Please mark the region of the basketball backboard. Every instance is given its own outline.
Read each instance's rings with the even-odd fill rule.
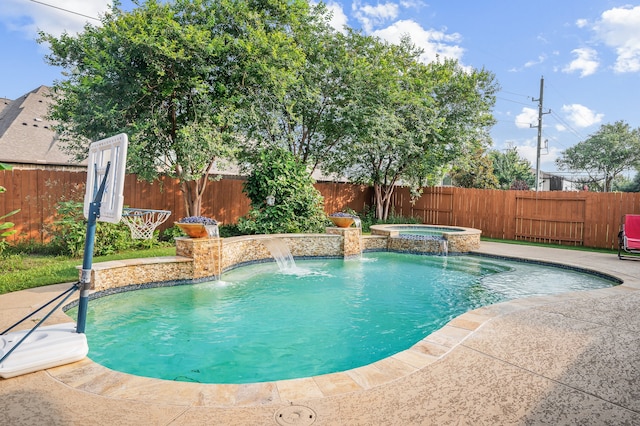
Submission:
[[[123,133],[99,141],[93,142],[90,146],[89,151],[87,177],[84,201],[84,217],[89,218],[90,206],[105,175],[108,163],[111,164],[102,199],[98,221],[118,223],[121,219],[124,201],[123,193],[125,176],[128,141],[127,135]]]

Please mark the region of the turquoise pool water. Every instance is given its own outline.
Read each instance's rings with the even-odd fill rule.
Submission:
[[[171,380],[210,383],[251,383],[311,376],[346,370],[371,363],[408,348],[462,313],[486,305],[515,298],[605,287],[613,284],[597,277],[568,270],[471,256],[440,257],[390,253],[370,253],[357,260],[320,260],[296,261],[296,268],[282,272],[274,263],[250,265],[223,274],[223,281],[125,292],[93,300],[89,304],[86,331],[92,360],[112,369],[137,375]]]

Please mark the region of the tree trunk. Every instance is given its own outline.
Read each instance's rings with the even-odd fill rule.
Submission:
[[[382,193],[382,186],[378,184],[374,184],[374,195],[375,213],[375,217],[380,220],[384,220],[384,211],[382,199],[383,198]]]
[[[388,185],[374,184],[374,201],[376,208],[376,218],[380,220],[387,220],[390,212],[392,195],[394,190],[394,185]]]
[[[186,216],[201,216],[202,198],[206,186],[208,175],[205,175],[197,180],[189,181],[184,181],[180,183],[181,190],[182,190]]]
[[[607,174],[605,175],[604,188],[604,193],[611,192],[612,180],[613,182],[613,177]]]

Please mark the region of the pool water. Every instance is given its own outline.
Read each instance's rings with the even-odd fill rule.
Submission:
[[[132,291],[92,300],[89,305],[86,330],[92,360],[112,369],[137,375],[171,380],[207,383],[252,383],[318,375],[350,369],[371,363],[406,349],[464,312],[486,305],[515,298],[605,287],[614,283],[594,276],[563,269],[470,256],[440,257],[390,253],[371,253],[355,260],[340,259],[297,261],[295,268],[283,272],[273,263],[245,266],[223,274],[223,281]]]

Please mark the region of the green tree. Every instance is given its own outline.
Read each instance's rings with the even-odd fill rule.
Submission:
[[[640,163],[640,129],[633,129],[623,121],[618,121],[612,124],[603,124],[596,133],[591,135],[585,140],[573,146],[562,152],[560,157],[556,159],[556,164],[560,169],[587,173],[588,178],[585,182],[599,183],[605,193],[611,191],[613,180],[624,171],[637,167]],[[595,185],[590,184],[590,189]]]
[[[622,176],[618,177],[620,178],[613,181],[613,191],[630,192],[640,192],[640,173],[636,172],[636,173],[632,179],[628,179]]]
[[[511,189],[516,181],[519,188],[523,186],[523,182],[529,188],[535,185],[535,174],[531,169],[531,165],[529,161],[520,157],[516,147],[512,147],[503,152],[496,150],[492,150],[489,154],[491,158],[493,166],[493,172],[498,180],[499,188],[504,189]]]
[[[352,83],[354,91],[346,117],[354,129],[351,139],[345,140],[332,156],[329,170],[346,175],[355,182],[370,185],[374,187],[376,218],[385,220],[389,214],[394,188],[400,184],[408,186],[417,194],[420,187],[440,179],[453,160],[470,155],[479,147],[488,144],[488,128],[493,122],[490,110],[495,101],[494,94],[496,87],[491,74],[485,71],[464,70],[454,61],[447,60],[424,64],[419,61],[420,52],[407,37],[398,45],[391,45],[374,38],[362,36],[350,49],[356,51],[358,60],[354,65]]]
[[[485,150],[478,148],[475,155],[465,161],[460,165],[454,166],[450,174],[454,184],[458,186],[466,188],[489,189],[494,189],[499,188],[498,180],[494,173],[493,164],[491,156],[486,154]]]
[[[319,192],[313,185],[313,181],[304,164],[296,160],[293,154],[287,150],[282,148],[264,149],[257,157],[253,169],[246,182],[243,191],[251,199],[251,208],[248,214],[239,220],[238,227],[241,232],[251,234],[294,233],[307,232],[322,232],[326,223],[326,216],[323,210],[323,199]]]
[[[237,97],[247,75],[251,75],[254,85],[263,75],[281,75],[277,64],[287,64],[289,40],[288,27],[309,6],[303,1],[263,0],[240,2],[229,0],[177,0],[170,2],[148,0],[129,13],[114,8],[102,18],[100,26],[87,25],[82,33],[75,35],[63,34],[60,38],[41,33],[40,41],[50,43],[52,53],[48,57],[49,63],[67,69],[67,79],[56,83],[53,88],[54,106],[50,115],[60,123],[57,129],[66,141],[68,150],[79,158],[85,158],[89,141],[123,132],[128,133],[130,141],[128,169],[144,179],[153,180],[163,173],[180,180],[187,215],[199,215],[204,192],[214,161],[231,156],[236,136],[233,132]]]
[[[348,135],[349,127],[341,118],[351,88],[348,79],[348,70],[352,63],[346,52],[347,36],[337,33],[329,26],[329,14],[324,4],[320,3],[309,10],[291,29],[290,61],[280,67],[289,72],[266,75],[255,73],[250,79],[259,76],[260,80],[245,85],[243,109],[239,112],[242,130],[248,135],[243,146],[245,158],[249,159],[266,148],[281,148],[289,150],[299,162],[309,165],[312,173],[331,153],[331,148]]]

